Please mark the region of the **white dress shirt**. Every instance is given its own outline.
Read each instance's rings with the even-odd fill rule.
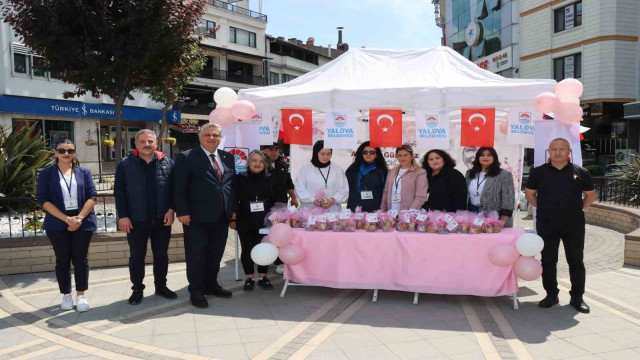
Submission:
[[[216,161],[218,164],[220,168],[221,174],[224,174],[224,170],[225,170],[219,151],[216,149],[214,153],[208,152],[205,148],[201,146],[201,147],[205,153],[215,171],[216,168],[213,163],[213,160],[210,155],[215,154]]]

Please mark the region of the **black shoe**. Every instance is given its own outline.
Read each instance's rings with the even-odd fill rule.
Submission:
[[[205,289],[204,294],[207,295],[212,295],[221,298],[231,298],[232,296],[232,292],[221,287],[217,287],[219,288],[211,288]]]
[[[141,290],[136,290],[132,292],[132,294],[128,300],[129,304],[132,305],[137,305],[141,303],[143,299],[143,291]]]
[[[554,296],[548,295],[544,298],[544,299],[539,302],[539,307],[544,308],[549,308],[553,306],[554,305],[559,303],[559,299],[557,295],[552,295]]]
[[[264,289],[265,290],[273,290],[274,287],[273,286],[267,278],[265,277],[266,278],[262,278],[258,281],[258,285]]]
[[[246,291],[253,291],[255,283],[253,279],[247,278],[243,287],[243,290]]]
[[[175,299],[177,298],[177,294],[165,286],[165,287],[160,288],[156,288],[155,293],[155,295],[163,296],[164,298],[169,299]]]
[[[190,302],[191,300],[192,305],[198,308],[206,308],[208,307],[208,303],[206,299],[203,295],[193,295],[193,293],[190,297]]]
[[[582,298],[576,299],[571,298],[570,305],[574,307],[578,312],[583,313],[590,313],[590,307],[584,302]]]

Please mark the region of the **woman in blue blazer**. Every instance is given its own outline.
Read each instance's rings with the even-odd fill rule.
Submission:
[[[89,270],[87,256],[90,240],[97,227],[96,217],[93,208],[96,202],[97,193],[92,178],[90,170],[80,167],[75,155],[76,149],[75,144],[69,140],[64,140],[56,144],[55,148],[56,164],[41,171],[37,184],[37,197],[38,201],[46,211],[43,228],[52,244],[56,257],[56,276],[60,291],[63,295],[61,306],[61,310],[71,310],[73,306],[73,299],[71,293],[71,282],[70,265],[72,260],[74,265],[74,275],[77,295],[76,299],[77,311],[82,312],[87,311],[91,308],[84,294],[88,287],[88,274]]]

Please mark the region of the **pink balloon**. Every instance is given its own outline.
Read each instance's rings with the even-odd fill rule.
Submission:
[[[500,244],[491,248],[489,254],[489,258],[491,262],[495,265],[500,266],[512,266],[517,261],[520,256],[519,252],[514,245],[508,244]]]
[[[500,123],[499,127],[499,131],[504,134],[507,134],[508,130],[508,125],[507,121],[504,121]]]
[[[583,91],[583,87],[582,83],[578,80],[571,78],[560,81],[556,87],[555,92],[560,102],[568,102],[573,101],[577,99],[582,95]]]
[[[515,274],[520,278],[527,281],[530,281],[538,279],[542,273],[542,267],[539,261],[532,257],[528,257],[522,256],[516,261],[515,268]]]
[[[560,102],[555,112],[555,118],[563,123],[568,124],[576,123],[580,121],[583,115],[583,111],[580,105],[573,102]]]
[[[536,109],[542,112],[554,112],[558,103],[558,97],[553,93],[549,92],[545,92],[540,94],[535,98],[534,105]]]
[[[292,228],[288,225],[283,223],[279,223],[272,226],[269,233],[270,242],[277,247],[281,247],[287,245],[290,241],[293,236],[293,232]]]
[[[250,120],[255,113],[255,106],[250,102],[246,100],[241,100],[236,102],[236,103],[232,105],[231,110],[234,116],[239,119],[244,120]]]
[[[269,235],[267,235],[263,237],[261,241],[261,243],[271,243],[271,239],[270,239]]]
[[[232,113],[231,108],[226,108],[218,106],[209,114],[208,118],[210,123],[216,123],[224,128],[230,125],[234,122],[235,118]]]
[[[294,265],[299,263],[303,260],[304,256],[304,250],[300,247],[294,244],[289,244],[279,248],[279,257],[284,264],[290,265]]]

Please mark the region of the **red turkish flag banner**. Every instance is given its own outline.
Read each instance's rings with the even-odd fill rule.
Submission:
[[[494,147],[495,122],[495,108],[461,108],[461,146],[474,147]]]
[[[312,127],[313,123],[312,116],[312,109],[281,109],[282,119],[281,127],[283,134],[283,141],[287,144],[312,145]]]
[[[402,146],[402,109],[369,109],[369,125],[370,141],[371,147],[398,147]]]

